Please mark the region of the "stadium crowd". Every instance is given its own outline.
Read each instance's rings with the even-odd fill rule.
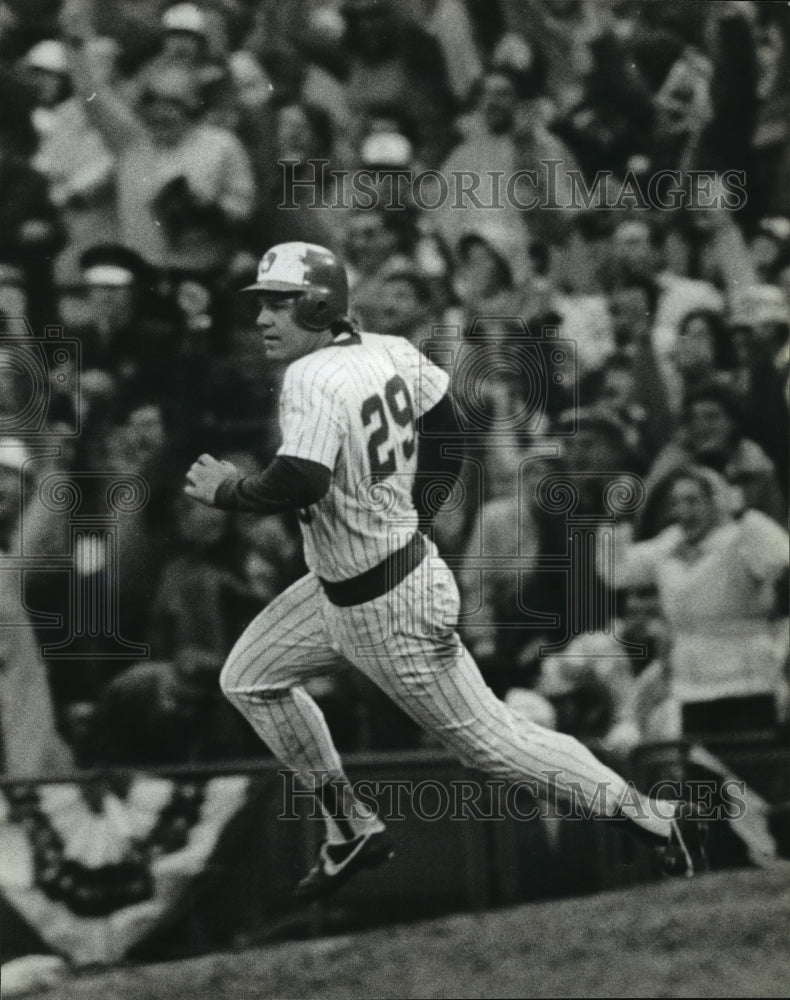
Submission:
[[[157,0],[1,0],[0,29],[0,560],[0,676],[5,770],[20,777],[77,765],[169,763],[255,756],[265,751],[219,694],[218,672],[234,640],[252,616],[303,571],[296,518],[233,514],[196,505],[181,494],[185,469],[204,450],[254,472],[270,460],[278,446],[278,372],[259,351],[254,304],[237,295],[268,245],[298,239],[328,246],[348,264],[354,319],[364,329],[403,336],[447,365],[454,383],[465,471],[431,529],[458,572],[466,605],[461,631],[493,687],[525,711],[616,756],[650,740],[787,731],[788,334],[790,330],[790,27],[786,4],[617,0],[209,0],[171,5]],[[310,682],[342,750],[421,746],[424,736],[363,678],[350,672]],[[82,482],[79,515],[101,521],[107,482],[130,474],[145,482],[146,504],[116,515],[111,535],[74,539],[75,511],[44,500],[38,487],[58,474]],[[80,348],[64,365],[47,352],[46,410],[31,436],[29,386],[18,358],[53,325]],[[123,654],[100,628],[73,633],[73,594],[92,580],[118,615],[109,622],[114,639],[149,646],[150,656]],[[639,502],[621,504],[611,560],[608,488],[625,475]],[[536,204],[524,208],[527,187],[492,205],[486,184],[525,173]],[[687,198],[684,208],[645,194],[661,170]],[[561,510],[548,494],[551,476],[573,497]],[[598,566],[576,563],[595,538]]]

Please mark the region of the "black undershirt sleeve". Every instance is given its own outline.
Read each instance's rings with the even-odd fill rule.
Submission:
[[[319,463],[280,454],[260,475],[244,478],[229,478],[222,483],[215,494],[214,506],[224,509],[272,514],[310,506],[322,498],[329,489],[332,471]],[[439,483],[446,484],[448,495],[458,477],[462,460],[459,456],[443,454],[443,446],[453,440],[456,429],[455,415],[449,395],[445,395],[439,403],[417,420],[418,443],[418,459],[413,498],[422,528],[428,528],[437,509],[435,503],[428,503],[427,498],[437,495],[432,487]]]
[[[224,509],[271,514],[310,506],[322,498],[328,491],[331,479],[331,470],[320,463],[290,456],[278,455],[263,472],[255,476],[244,478],[229,477],[217,489],[214,500],[214,506]]]
[[[418,513],[420,528],[426,530],[437,512],[437,503],[428,503],[428,498],[436,496],[435,486],[440,483],[447,486],[446,495],[443,490],[444,500],[448,497],[459,476],[462,459],[458,454],[446,455],[443,446],[451,444],[458,445],[451,451],[460,452],[462,443],[457,436],[457,425],[451,398],[447,393],[433,408],[422,415],[416,422],[418,437],[418,457],[413,500]]]

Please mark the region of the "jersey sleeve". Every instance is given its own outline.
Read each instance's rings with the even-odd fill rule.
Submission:
[[[398,369],[403,374],[411,388],[415,411],[415,416],[419,417],[435,407],[447,393],[449,385],[449,376],[405,339],[393,338],[391,346]]]
[[[280,418],[282,442],[276,454],[313,461],[333,470],[343,440],[344,426],[341,395],[336,384],[330,383],[322,373],[320,368],[296,363],[287,370],[283,384],[280,403]]]

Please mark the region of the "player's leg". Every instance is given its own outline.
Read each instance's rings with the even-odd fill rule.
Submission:
[[[220,676],[220,685],[224,694],[245,717],[280,762],[294,771],[300,784],[316,795],[327,823],[327,839],[333,843],[350,840],[369,830],[383,827],[371,810],[354,800],[338,754],[319,706],[300,684],[308,678],[333,671],[346,662],[332,646],[323,615],[324,600],[318,580],[309,573],[276,598],[252,621],[231,650]]]
[[[570,736],[546,729],[516,714],[493,694],[453,627],[458,614],[458,592],[451,572],[439,559],[427,561],[383,598],[347,609],[332,609],[332,628],[345,655],[383,689],[400,706],[466,764],[510,782],[530,781],[539,789],[565,799],[582,796],[593,812],[613,817],[624,815],[657,843],[671,835],[671,809],[654,809],[621,777],[597,759],[590,750]]]

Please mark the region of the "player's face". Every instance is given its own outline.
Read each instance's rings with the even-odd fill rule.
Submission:
[[[274,361],[290,362],[308,354],[331,341],[331,334],[327,331],[310,331],[301,326],[294,317],[294,298],[280,295],[261,295],[257,325],[263,334],[263,346],[267,359]]]

